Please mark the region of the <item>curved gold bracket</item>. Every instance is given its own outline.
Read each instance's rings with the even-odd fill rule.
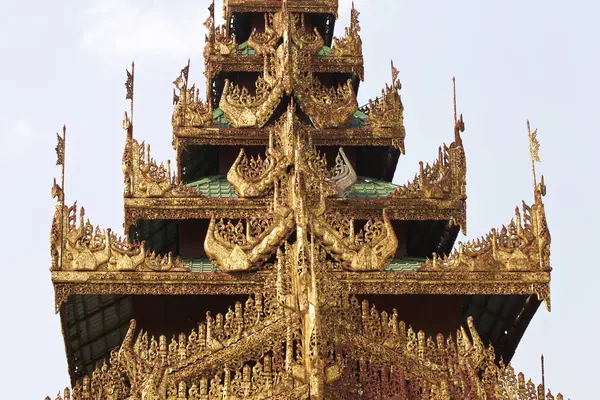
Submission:
[[[264,13],[265,28],[264,32],[257,32],[256,28],[252,32],[248,40],[248,45],[253,49],[254,49],[257,55],[266,55],[270,50],[274,49],[281,36],[273,27],[273,14],[269,13]]]
[[[245,228],[229,227],[222,221],[217,222],[213,217],[210,222],[204,244],[204,248],[206,253],[220,270],[224,272],[235,272],[246,271],[256,268],[270,257],[291,233],[294,227],[294,215],[288,210],[284,215],[276,214],[275,221],[261,232],[257,237],[248,239],[250,230],[247,225],[244,232],[239,232]],[[236,231],[237,236],[233,237],[227,234],[222,234],[223,230]]]
[[[263,159],[259,156],[258,158],[248,157],[242,147],[238,156],[227,174],[227,179],[237,194],[241,197],[258,197],[264,195],[273,185],[273,180],[281,174],[285,170],[286,165],[268,156]]]
[[[268,120],[278,105],[283,94],[283,86],[279,82],[273,85],[268,84],[263,77],[259,77],[256,83],[256,91],[255,95],[251,95],[246,87],[241,88],[225,79],[225,84],[219,104],[219,106],[232,126],[236,128],[262,127]]]
[[[300,107],[308,116],[316,127],[320,129],[335,128],[347,126],[351,121],[355,112],[358,110],[358,104],[351,80],[337,87],[326,88],[311,74],[298,75],[295,79],[294,94]]]
[[[317,217],[313,219],[312,231],[324,247],[349,265],[348,268],[353,271],[381,271],[385,269],[396,252],[398,241],[386,211],[384,210],[382,220],[368,222],[364,230],[355,235],[353,234],[348,238],[344,238],[340,232],[334,228],[322,217]]]

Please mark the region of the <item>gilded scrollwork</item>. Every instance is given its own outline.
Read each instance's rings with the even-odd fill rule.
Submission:
[[[245,224],[240,221],[235,222],[211,219],[204,244],[206,253],[221,271],[229,272],[246,271],[258,267],[269,258],[291,233],[294,226],[294,215],[288,210],[284,210],[280,208],[278,213],[265,220],[247,220]]]
[[[330,55],[340,57],[362,57],[362,41],[359,33],[360,31],[360,26],[358,18],[360,14],[352,3],[350,26],[345,28],[345,36],[342,38],[333,38],[333,44]]]
[[[389,128],[401,132],[401,137],[405,138],[405,133],[403,113],[404,110],[400,95],[401,84],[398,75],[398,71],[392,63],[391,67],[392,73],[392,82],[391,86],[387,85],[382,91],[380,97],[373,100],[369,99],[367,125],[376,128]],[[402,147],[401,152],[405,151]]]
[[[173,259],[171,253],[161,256],[147,250],[144,243],[134,244],[117,237],[110,229],[102,230],[98,227],[94,227],[89,220],[85,221],[85,210],[81,207],[78,214],[76,204],[71,207],[66,207],[61,211],[60,202],[55,209],[50,240],[53,271],[108,271],[131,272],[151,271],[156,272],[189,271],[179,259]],[[63,232],[62,236],[57,233]]]
[[[466,168],[465,155],[462,143],[458,144],[454,141],[449,147],[445,145],[438,150],[438,158],[433,164],[419,162],[419,172],[414,179],[406,184],[401,186],[389,195],[392,198],[396,198],[415,199],[419,198],[436,199],[452,199],[464,201],[466,198]]]
[[[290,34],[292,41],[297,47],[301,54],[307,54],[311,56],[315,55],[324,45],[324,40],[316,27],[311,30],[305,26],[305,13],[298,14],[296,13],[291,15],[291,22],[290,26],[291,30]]]
[[[226,80],[219,104],[220,109],[224,112],[233,128],[254,127],[262,127],[276,108],[282,95],[294,93],[301,107],[309,116],[318,128],[342,127],[348,125],[358,107],[355,93],[350,80],[338,87],[326,88],[322,86],[312,70],[301,72],[301,59],[310,58],[323,48],[324,42],[317,28],[309,29],[305,24],[303,13],[291,13],[282,2],[282,10],[275,13],[264,13],[265,27],[264,32],[253,31],[247,43],[258,54],[264,57],[263,75],[258,78],[255,91]],[[347,38],[337,41],[337,56],[342,58],[346,56],[359,57],[362,52],[359,34],[358,12],[353,8],[350,28],[347,31]],[[215,47],[218,36],[214,28],[214,21],[207,22],[210,31],[207,37],[207,46]],[[215,54],[214,48],[206,54]]]
[[[271,131],[269,143],[265,156],[248,156],[242,148],[237,158],[228,172],[227,178],[238,195],[242,197],[262,197],[274,189],[274,185],[277,180],[283,185],[289,177],[288,168],[302,169],[306,173],[306,178],[318,186],[322,186],[326,196],[342,196],[357,181],[357,176],[343,149],[339,149],[335,165],[331,170],[328,169],[326,159],[316,151],[305,128],[299,123],[293,113],[293,105],[289,105],[287,113],[278,120]]]
[[[179,77],[173,82],[175,86],[173,90],[173,97],[174,111],[172,117],[172,124],[173,128],[186,126],[191,127],[204,127],[213,125],[212,108],[209,100],[206,104],[200,99],[199,90],[193,85],[188,89],[188,79],[189,65],[182,70]]]
[[[214,0],[209,7],[209,15],[204,24],[208,31],[208,33],[205,37],[204,57],[207,59],[212,55],[221,56],[229,56],[236,55],[238,51],[238,48],[235,34],[229,35],[225,25],[219,26],[215,26],[215,19]]]
[[[481,239],[463,244],[448,257],[435,255],[421,264],[418,270],[395,272],[389,267],[400,243],[390,219],[417,221],[443,220],[465,228],[466,162],[460,133],[465,126],[455,117],[455,141],[439,150],[438,160],[431,165],[421,163],[416,179],[378,201],[344,197],[358,178],[349,158],[340,146],[333,168],[314,144],[332,146],[340,144],[394,146],[404,153],[403,108],[397,69],[392,65],[392,84],[365,108],[358,109],[354,80],[330,87],[319,82],[320,73],[355,72],[362,79],[362,44],[357,10],[352,5],[350,25],[342,38],[335,38],[332,49],[325,47],[324,36],[305,19],[306,15],[337,10],[337,0],[284,0],[280,3],[249,0],[226,0],[224,7],[228,24],[234,13],[256,12],[265,15],[264,31],[252,30],[246,44],[237,45],[235,24],[215,28],[214,1],[206,25],[209,30],[205,46],[207,89],[206,105],[194,85],[188,88],[189,62],[175,81],[173,123],[175,140],[184,136],[192,142],[202,134],[211,138],[194,144],[237,144],[266,146],[265,156],[241,150],[226,177],[238,197],[211,199],[180,183],[171,173],[170,164],[157,164],[150,156],[150,147],[133,139],[133,122],[126,117],[127,136],[123,161],[127,231],[138,219],[210,219],[203,250],[213,263],[208,272],[190,272],[197,260],[184,261],[146,251],[145,243],[131,243],[86,221],[83,209],[65,206],[62,188],[55,183],[52,194],[57,198],[51,233],[52,274],[57,310],[74,294],[183,295],[215,294],[234,295],[256,294],[214,316],[210,313],[190,334],[181,333],[177,338],[153,337],[132,323],[120,348],[91,375],[56,397],[61,400],[222,400],[390,398],[428,398],[434,400],[461,398],[509,400],[520,398],[555,399],[501,363],[496,363],[494,350],[480,339],[472,319],[454,335],[429,337],[400,321],[398,310],[382,311],[366,300],[360,302],[355,296],[368,294],[535,295],[550,307],[550,238],[542,199],[546,190],[544,182],[536,183],[534,205],[517,209],[515,220]],[[218,110],[212,110],[220,85],[211,85],[220,72],[260,72],[253,89],[225,79]],[[287,112],[271,126],[282,98],[289,99]],[[294,111],[296,100],[305,115]]]
[[[348,125],[353,117],[354,113],[358,110],[358,104],[351,80],[336,87],[325,88],[319,81],[317,77],[311,74],[304,74],[299,76],[295,81],[294,93],[300,107],[309,117],[315,126],[320,129],[344,127]]]
[[[171,175],[170,160],[165,164],[158,164],[151,158],[150,151],[150,145],[141,144],[136,140],[127,135],[122,165],[125,185],[124,197],[129,198],[146,198],[159,197],[166,198],[183,197],[187,198],[200,197],[203,195],[194,189],[177,182],[175,177]]]
[[[285,171],[287,164],[270,153],[263,158],[260,155],[255,158],[249,157],[245,154],[244,149],[241,149],[237,158],[227,174],[227,178],[238,195],[242,197],[257,197],[261,196],[271,189],[275,178],[279,178]]]
[[[248,45],[255,50],[256,54],[263,56],[274,50],[281,36],[273,26],[273,21],[274,17],[273,13],[265,13],[264,16],[265,25],[264,32],[257,32],[256,27],[252,32],[248,40]]]
[[[251,127],[262,127],[267,121],[277,107],[284,92],[282,84],[278,82],[270,85],[263,77],[259,77],[255,85],[255,90],[253,95],[245,86],[241,87],[225,79],[225,84],[219,104],[220,109],[223,111],[231,125],[236,128]]]
[[[395,254],[398,245],[398,241],[386,212],[384,209],[382,219],[369,220],[359,232],[354,233],[354,222],[352,218],[345,227],[345,221],[336,222],[332,225],[328,224],[326,217],[318,217],[313,220],[313,232],[320,240],[323,246],[342,261],[347,264],[349,269],[355,271],[380,271],[385,269]]]
[[[449,256],[440,257],[436,255],[422,264],[421,271],[491,271],[495,270],[512,271],[550,271],[550,234],[547,226],[542,194],[546,190],[543,182],[535,188],[535,203],[530,207],[523,201],[522,214],[518,207],[515,210],[515,217],[508,225],[498,229],[492,229],[490,233],[482,238],[459,245]]]
[[[358,396],[416,398],[424,394],[435,400],[472,397],[505,400],[519,398],[554,399],[550,392],[544,397],[542,384],[537,387],[522,374],[515,375],[513,367],[495,363],[494,348],[484,346],[470,317],[467,322],[468,332],[462,327],[455,335],[428,337],[421,331],[416,332],[399,319],[396,310],[391,313],[380,311],[366,301],[360,302],[354,297],[349,297],[332,307],[323,309],[325,331],[313,330],[306,336],[303,331],[304,327],[296,312],[287,310],[271,295],[256,294],[243,304],[238,302],[224,314],[208,315],[190,334],[181,334],[169,341],[166,336],[154,337],[142,330],[135,335],[136,324],[133,320],[120,349],[111,352],[110,361],[96,368],[91,377],[86,377],[71,390],[67,388],[58,398],[62,400],[89,400],[138,398],[148,400],[278,399],[323,398],[344,399]]]

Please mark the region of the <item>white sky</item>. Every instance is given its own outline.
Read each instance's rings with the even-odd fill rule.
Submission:
[[[532,202],[532,187],[525,122],[528,117],[539,131],[542,163],[538,167],[538,175],[544,174],[548,188],[546,207],[552,239],[552,314],[540,307],[520,345],[512,364],[540,383],[539,356],[546,354],[546,385],[574,399],[592,397],[600,350],[592,344],[599,326],[597,306],[596,230],[600,222],[594,206],[599,205],[597,150],[600,143],[597,126],[600,60],[598,49],[600,5],[594,1],[506,0],[499,2],[467,0],[459,1],[359,0],[367,77],[359,93],[360,103],[377,94],[390,77],[389,60],[394,59],[403,83],[407,156],[401,158],[394,182],[404,182],[416,173],[419,160],[434,161],[439,144],[453,140],[451,77],[457,78],[459,112],[464,113],[466,125],[464,136],[468,165],[468,238],[477,237],[509,221],[521,199]],[[157,160],[174,159],[171,143],[172,82],[189,56],[192,62],[190,78],[202,87],[204,22],[208,0],[167,0],[0,1],[0,162],[4,229],[0,232],[3,257],[0,299],[5,310],[0,336],[4,348],[0,374],[5,398],[42,399],[68,384],[65,354],[58,316],[53,313],[53,291],[50,281],[48,240],[53,204],[50,194],[52,178],[60,173],[55,166],[55,133],[67,123],[67,202],[78,200],[94,224],[119,230],[122,223],[122,183],[121,160],[124,138],[121,126],[123,111],[128,109],[124,88],[125,70],[136,59],[136,137],[150,142]],[[340,33],[349,20],[349,0],[345,0],[336,31]]]

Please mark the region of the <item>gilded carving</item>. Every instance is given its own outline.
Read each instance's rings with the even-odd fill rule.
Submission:
[[[198,127],[210,126],[213,123],[212,108],[209,100],[206,105],[200,98],[199,91],[193,84],[188,90],[188,81],[189,63],[188,66],[181,71],[180,75],[174,82],[175,88],[173,91],[173,98],[174,110],[172,118],[172,126],[175,127],[181,126]]]
[[[431,165],[421,163],[417,177],[384,199],[344,198],[358,177],[342,147],[331,168],[316,145],[394,146],[404,153],[403,108],[397,69],[392,65],[392,83],[365,108],[358,109],[353,79],[332,87],[319,82],[318,73],[355,72],[362,78],[362,44],[357,10],[352,5],[350,25],[342,38],[335,38],[332,49],[325,48],[324,36],[306,20],[308,14],[335,13],[338,0],[285,0],[273,4],[252,0],[225,0],[226,26],[215,28],[214,1],[209,10],[205,50],[207,86],[206,105],[194,85],[188,88],[189,61],[175,82],[172,122],[179,164],[184,143],[266,145],[265,156],[251,154],[242,148],[226,177],[239,198],[208,198],[181,183],[171,174],[170,163],[158,164],[150,157],[150,147],[133,139],[133,117],[123,123],[128,133],[123,158],[127,231],[137,220],[210,218],[204,244],[205,253],[217,269],[210,272],[190,272],[199,260],[181,260],[148,252],[144,243],[132,243],[85,221],[84,210],[64,205],[63,188],[54,183],[52,196],[57,197],[50,238],[56,309],[75,294],[186,295],[211,294],[237,295],[252,294],[245,302],[237,302],[225,312],[207,316],[195,329],[172,338],[150,336],[132,322],[122,344],[101,367],[56,398],[63,400],[162,400],[416,398],[438,400],[454,398],[492,399],[555,398],[495,360],[494,348],[484,345],[471,318],[455,335],[429,337],[400,321],[398,310],[379,310],[372,304],[354,297],[363,294],[536,295],[550,307],[550,237],[542,199],[546,191],[543,179],[535,183],[534,204],[517,209],[515,220],[481,239],[463,244],[449,256],[435,254],[417,269],[400,272],[389,265],[400,245],[391,219],[415,221],[442,220],[466,228],[466,162],[461,136],[465,124],[455,116],[455,142],[439,149],[438,160]],[[237,46],[232,15],[253,12],[264,14],[264,31],[252,30],[246,46]],[[212,81],[222,71],[261,73],[252,89],[225,79],[217,111],[212,107],[220,86]],[[532,162],[538,161],[536,132],[530,133]],[[274,122],[282,98],[289,99],[287,112]],[[133,112],[133,68],[126,85]],[[59,162],[64,166],[64,134],[59,140]],[[295,100],[305,115],[295,113]]]
[[[398,78],[398,70],[394,67],[392,62],[391,68],[392,70],[392,86],[387,86],[382,90],[381,97],[374,100],[369,100],[367,125],[376,128],[389,128],[401,132],[401,137],[405,138],[405,129],[403,123],[403,112],[404,110],[400,95],[401,84]],[[404,152],[403,147],[400,151]]]
[[[207,59],[212,55],[223,56],[227,56],[236,55],[238,48],[235,34],[229,35],[225,25],[217,27],[215,27],[214,0],[209,7],[209,15],[204,24],[208,31],[208,33],[205,37],[204,57]]]
[[[275,181],[284,181],[290,177],[287,172],[290,167],[301,168],[305,166],[304,171],[308,173],[306,177],[318,185],[323,185],[326,195],[336,195],[341,196],[356,182],[357,176],[342,148],[339,149],[335,165],[330,171],[327,167],[326,160],[314,148],[306,131],[293,115],[293,104],[288,107],[288,111],[274,126],[271,131],[269,143],[265,157],[259,156],[247,156],[243,148],[227,174],[227,178],[236,192],[241,197],[262,197],[273,189]]]
[[[278,213],[266,221],[254,222],[261,225],[260,229],[256,230],[256,226],[252,226],[252,221],[246,221],[245,225],[241,221],[234,225],[229,221],[211,219],[204,244],[206,253],[221,271],[228,272],[246,271],[257,267],[268,259],[291,233],[294,226],[294,217],[291,212],[280,208]]]
[[[123,157],[122,170],[123,168],[125,186],[124,193],[124,197],[129,198],[145,198],[160,197],[164,198],[181,197],[191,198],[196,197],[201,197],[202,193],[196,191],[192,188],[181,184],[176,181],[175,177],[171,175],[170,161],[167,161],[166,166],[162,163],[159,165],[151,158],[150,151],[150,145],[140,144],[136,140],[127,135]]]
[[[360,14],[355,8],[352,3],[350,26],[345,28],[345,36],[342,38],[333,38],[333,44],[330,55],[332,56],[345,57],[362,57],[362,41],[360,37],[360,26],[358,18]]]
[[[117,237],[110,229],[102,230],[98,227],[94,227],[88,220],[84,222],[85,212],[83,208],[79,208],[79,215],[77,215],[77,206],[65,207],[62,212],[60,201],[56,207],[52,225],[51,242],[51,251],[53,271],[109,271],[130,272],[151,271],[155,272],[184,271],[189,271],[179,259],[173,259],[170,253],[164,256],[157,255],[146,250],[144,243],[134,244]],[[56,233],[61,231],[65,233],[61,236]]]
[[[305,26],[305,14],[291,14],[291,37],[292,41],[297,47],[302,54],[307,54],[311,56],[315,55],[324,45],[324,41],[316,27],[311,30]]]
[[[382,218],[368,221],[362,230],[356,233],[354,231],[354,221],[352,217],[347,221],[336,221],[333,225],[329,225],[325,217],[318,217],[313,220],[313,233],[319,238],[322,245],[343,262],[347,264],[349,269],[355,271],[369,271],[385,269],[395,254],[398,245],[398,241],[385,210]]]
[[[236,128],[255,127],[262,127],[267,121],[275,109],[279,104],[283,91],[283,87],[280,83],[270,84],[262,77],[259,77],[255,85],[255,90],[253,95],[245,86],[240,87],[226,79],[219,106],[226,116],[231,125]]]
[[[271,13],[265,13],[264,15],[265,27],[264,32],[257,32],[256,27],[252,32],[248,40],[248,45],[255,50],[256,54],[263,56],[274,50],[281,36],[273,26],[274,15]]]
[[[438,159],[432,164],[419,162],[419,172],[413,180],[402,186],[389,195],[393,198],[399,198],[414,199],[418,198],[439,199],[454,199],[464,201],[466,198],[466,168],[465,155],[462,143],[458,144],[454,141],[449,147],[445,145],[438,150]]]
[[[350,80],[336,87],[325,88],[313,74],[299,75],[295,82],[295,88],[294,93],[300,107],[309,117],[315,126],[320,129],[344,127],[348,125],[353,117],[354,113],[358,110],[358,106],[355,93]]]
[[[518,398],[555,399],[550,393],[544,397],[542,384],[537,387],[522,374],[515,375],[513,367],[495,363],[495,353],[491,346],[486,348],[475,329],[472,319],[467,320],[468,334],[463,327],[453,336],[427,337],[422,331],[416,332],[399,319],[397,312],[380,311],[366,301],[360,303],[356,298],[340,296],[341,302],[322,310],[326,331],[313,330],[307,335],[303,333],[304,326],[294,311],[286,311],[274,296],[256,294],[243,304],[238,302],[224,315],[210,316],[189,334],[181,334],[169,342],[165,336],[152,337],[142,330],[135,336],[135,320],[131,324],[121,348],[112,352],[109,362],[97,367],[91,378],[86,377],[71,390],[67,388],[57,399],[88,400],[138,398],[148,400],[171,400],[262,399],[266,398],[297,399],[309,397],[344,399],[359,396],[413,398],[425,394],[432,399],[467,398],[492,398],[501,400]]]
[[[448,257],[439,257],[435,255],[424,263],[420,270],[427,271],[435,270],[440,271],[491,271],[495,270],[516,271],[550,271],[550,236],[546,221],[544,206],[542,199],[545,188],[543,181],[535,188],[535,202],[531,207],[523,202],[522,209],[522,214],[518,207],[515,210],[515,218],[507,225],[499,229],[494,229],[484,237],[467,243],[459,243],[459,248],[454,250]]]

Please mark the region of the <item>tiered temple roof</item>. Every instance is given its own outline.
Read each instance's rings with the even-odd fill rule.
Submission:
[[[517,207],[510,223],[453,249],[459,230],[466,234],[466,158],[461,134],[465,128],[461,118],[455,118],[453,142],[439,148],[438,158],[430,164],[420,163],[415,179],[402,186],[390,183],[406,137],[398,71],[391,65],[391,83],[365,107],[359,107],[355,96],[364,73],[358,11],[353,7],[344,39],[332,37],[338,0],[226,0],[224,26],[215,28],[214,4],[210,5],[205,51],[206,101],[188,80],[190,64],[184,67],[174,83],[173,144],[177,154],[176,167],[153,160],[149,146],[134,138],[132,121],[125,117],[126,141],[123,157],[125,239],[85,221],[84,209],[65,205],[62,187],[55,183],[52,191],[57,200],[51,234],[52,278],[65,337],[73,392],[65,390],[64,399],[182,399],[416,398],[417,394],[433,399],[464,398],[553,398],[501,363],[510,360],[529,321],[542,301],[550,308],[550,241],[543,201],[546,190],[543,178],[535,185],[532,205]],[[128,74],[128,96],[133,101],[133,74]],[[59,143],[59,163],[64,164],[64,140]],[[530,135],[534,160],[537,156],[535,133]]]

